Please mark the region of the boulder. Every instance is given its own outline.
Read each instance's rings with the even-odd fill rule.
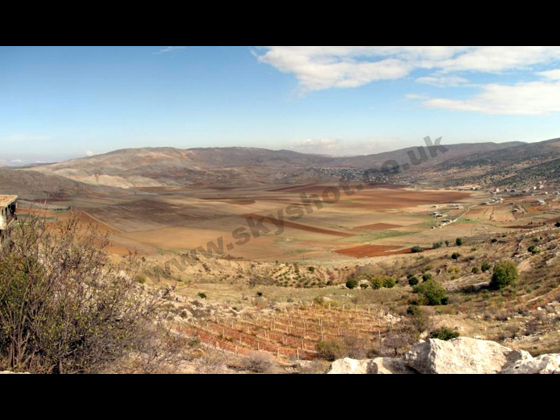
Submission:
[[[372,360],[369,364],[368,369],[368,374],[414,374],[415,372],[407,366],[402,359],[396,358],[381,357]]]
[[[536,358],[532,358],[518,361],[511,366],[505,368],[501,373],[504,374],[560,374],[560,354],[546,354],[548,355],[543,355]]]
[[[405,355],[404,361],[408,367],[422,374],[496,374],[522,360],[530,360],[531,356],[525,351],[515,351],[491,341],[478,340],[470,338],[462,337],[447,341],[435,339],[430,339],[423,343],[416,343],[410,352]]]
[[[357,360],[349,358],[345,358],[336,361],[332,363],[325,373],[326,374],[365,374],[369,373],[369,365],[372,360]]]

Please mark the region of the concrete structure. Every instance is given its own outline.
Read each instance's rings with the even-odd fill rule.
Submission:
[[[10,223],[17,219],[16,213],[17,209],[17,196],[13,195],[0,195],[0,231],[4,230],[8,227]]]

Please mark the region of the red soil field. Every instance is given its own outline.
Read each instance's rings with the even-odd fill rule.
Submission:
[[[343,237],[354,237],[355,235],[353,234],[335,231],[313,227],[300,224],[288,221],[282,222],[285,227],[301,230],[309,232],[318,233],[334,236]],[[259,215],[255,214],[246,214],[240,216],[247,219],[252,219],[255,221],[259,221],[264,219],[264,223],[275,224],[264,216]]]
[[[335,250],[336,253],[358,258],[384,256],[400,254],[404,254],[411,253],[411,249],[407,249],[399,251],[392,251],[398,249],[402,247],[396,246],[370,245],[364,245],[360,246],[351,248]]]

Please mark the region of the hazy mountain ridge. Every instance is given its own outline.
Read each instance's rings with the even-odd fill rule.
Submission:
[[[333,170],[320,175],[326,179],[335,179],[340,177],[338,170],[350,169],[360,171],[371,169],[381,169],[384,162],[391,160],[404,164],[411,162],[411,155],[418,156],[418,152],[416,147],[366,156],[344,157],[333,157],[300,153],[287,150],[276,151],[256,148],[209,148],[179,149],[166,147],[158,148],[123,149],[100,155],[32,168],[39,172],[53,174],[91,185],[103,185],[121,188],[135,188],[190,185],[200,183],[275,183],[318,180],[313,168],[325,168]],[[521,143],[479,143],[468,144],[444,145],[449,152],[437,154],[437,158],[431,159],[418,167],[411,166],[410,171],[414,173],[453,159],[457,160],[476,153],[497,151],[517,146]]]

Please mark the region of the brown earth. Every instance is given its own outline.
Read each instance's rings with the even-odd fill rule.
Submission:
[[[402,254],[406,254],[411,253],[410,249],[395,251],[402,247],[396,246],[372,245],[364,245],[360,246],[351,248],[335,250],[336,253],[342,254],[348,256],[357,258],[372,257],[393,255]]]
[[[335,236],[342,237],[352,237],[356,235],[347,233],[318,228],[310,226],[300,224],[288,221],[283,221],[282,224],[286,227],[305,231],[309,232],[318,233]],[[254,221],[258,221],[263,220],[264,223],[271,224],[275,224],[274,222],[268,219],[264,216],[259,215],[255,214],[246,214],[240,216],[247,219],[253,219]]]

